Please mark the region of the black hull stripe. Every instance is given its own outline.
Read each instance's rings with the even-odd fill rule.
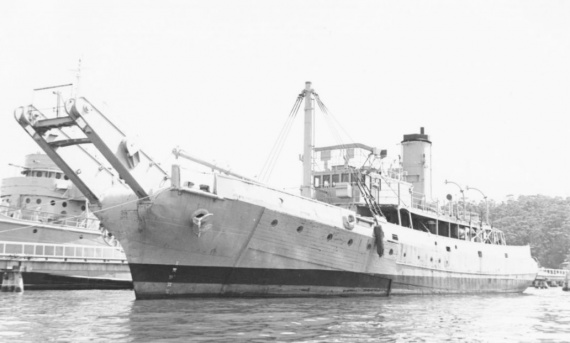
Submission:
[[[133,284],[129,281],[116,280],[81,277],[70,277],[45,273],[27,272],[23,272],[22,275],[24,283],[24,291],[29,290],[86,290],[103,289],[107,290],[112,289],[133,289]]]
[[[140,264],[131,264],[130,267],[134,283],[208,284],[231,285],[280,286],[315,286],[373,290],[383,290],[389,294],[393,292],[400,294],[467,293],[504,292],[521,292],[531,285],[532,280],[504,278],[468,277],[441,277],[390,275],[367,274],[344,271],[332,270],[267,269],[259,268],[242,268],[164,265]]]
[[[161,265],[147,264],[129,264],[134,282],[192,283],[199,284],[271,285],[294,286],[318,286],[352,288],[373,288],[387,290],[390,285],[390,279],[379,275],[357,273],[353,272],[333,270],[280,269],[248,268],[214,267]]]

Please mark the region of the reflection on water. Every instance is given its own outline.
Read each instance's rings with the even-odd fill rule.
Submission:
[[[209,299],[135,301],[132,291],[28,291],[23,294],[0,293],[0,342],[90,341],[141,342],[222,342],[268,342],[443,342],[494,342],[498,341],[517,342],[565,342],[570,340],[570,293],[555,288],[547,290],[529,290],[525,294],[446,296],[407,296],[384,298],[367,297],[363,298]]]

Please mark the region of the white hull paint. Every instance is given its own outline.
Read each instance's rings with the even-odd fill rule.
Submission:
[[[127,289],[132,288],[132,280],[125,254],[106,244],[99,231],[87,230],[58,225],[52,225],[0,216],[0,269],[8,269],[18,265],[23,272],[24,288],[30,290],[63,289]]]
[[[203,295],[284,295],[295,296],[307,294],[413,294],[503,292],[521,292],[532,283],[536,274],[536,263],[530,258],[529,246],[492,245],[449,238],[382,222],[385,237],[383,258],[377,255],[372,226],[359,222],[352,231],[343,228],[342,217],[347,210],[244,181],[216,175],[216,194],[188,189],[164,189],[149,203],[140,205],[130,202],[130,208],[112,206],[130,201],[132,197],[118,194],[107,196],[103,203],[109,210],[103,212],[102,221],[121,240],[131,267],[137,298]],[[286,277],[275,283],[257,284],[251,281],[259,277],[251,271],[260,273],[292,270],[304,272],[319,271],[330,271],[330,278],[317,285],[288,285]],[[343,274],[374,276],[382,280],[373,291],[361,291],[371,287],[360,287],[356,284],[345,287],[330,287]],[[213,214],[212,227],[198,236],[194,231],[191,215],[201,208]],[[243,269],[252,275],[250,281],[247,276],[237,284],[232,284],[228,273],[240,274]],[[208,277],[222,278],[224,282],[214,283]],[[191,277],[196,273],[205,275],[197,281]],[[211,269],[227,268],[222,272]]]

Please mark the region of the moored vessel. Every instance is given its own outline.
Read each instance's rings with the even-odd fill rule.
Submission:
[[[21,169],[19,176],[9,177],[2,179],[0,189],[0,267],[6,270],[17,269],[21,272],[25,289],[30,290],[65,289],[127,289],[132,288],[130,273],[126,257],[119,243],[112,235],[101,228],[99,220],[90,213],[85,198],[72,184],[64,173],[44,154],[32,154],[25,156],[24,166],[14,166]]]
[[[403,164],[387,169],[374,164],[385,156],[385,151],[357,143],[314,148],[312,135],[314,103],[326,109],[308,82],[294,106],[297,111],[305,100],[305,147],[303,157],[303,183],[300,195],[285,192],[220,168],[209,174],[210,182],[200,184],[182,175],[180,167],[175,163],[169,173],[147,155],[92,104],[83,98],[71,99],[66,104],[67,117],[49,118],[32,106],[16,109],[16,119],[25,130],[70,178],[88,199],[102,223],[115,234],[125,249],[138,299],[201,296],[287,296],[523,292],[535,278],[538,269],[528,246],[508,246],[502,232],[456,203],[439,203],[431,200],[431,141],[424,132],[403,136]],[[175,155],[208,165],[176,148]]]

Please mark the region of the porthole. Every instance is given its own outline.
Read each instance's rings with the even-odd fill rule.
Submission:
[[[434,242],[437,247],[437,241]]]
[[[441,259],[438,259],[438,263],[441,263]]]
[[[28,203],[30,203],[31,199],[30,201],[30,198],[26,198],[25,202]]]
[[[37,229],[33,229],[33,232],[34,234],[37,233],[38,230]]]
[[[389,251],[389,255],[393,255],[393,249],[390,249]]]
[[[278,222],[278,221],[279,220],[275,219],[271,222],[271,226],[275,227],[276,225],[277,227]]]
[[[353,239],[349,239],[348,244],[347,242],[348,246],[351,246],[353,243]]]
[[[332,236],[334,235],[330,234],[327,236],[327,240],[329,241],[334,237]]]
[[[299,226],[297,229],[297,232],[301,233],[303,230],[303,226]]]
[[[85,211],[86,210],[86,206],[84,205],[82,205],[81,208],[82,211]]]
[[[69,177],[66,175],[64,175],[64,180],[69,180]]]
[[[455,249],[457,249],[457,245],[455,245]]]
[[[54,206],[56,204],[55,200],[51,200],[50,203],[50,205]]]
[[[67,202],[62,202],[62,207],[67,207]]]
[[[403,256],[406,257],[406,253],[404,253]]]
[[[367,250],[369,250],[373,247],[372,246],[369,242],[369,244],[367,244]]]
[[[420,256],[418,256],[418,261],[420,258]]]
[[[41,204],[42,200],[41,199],[37,199],[36,202],[37,204]]]
[[[430,262],[433,262],[433,257],[430,257]]]

